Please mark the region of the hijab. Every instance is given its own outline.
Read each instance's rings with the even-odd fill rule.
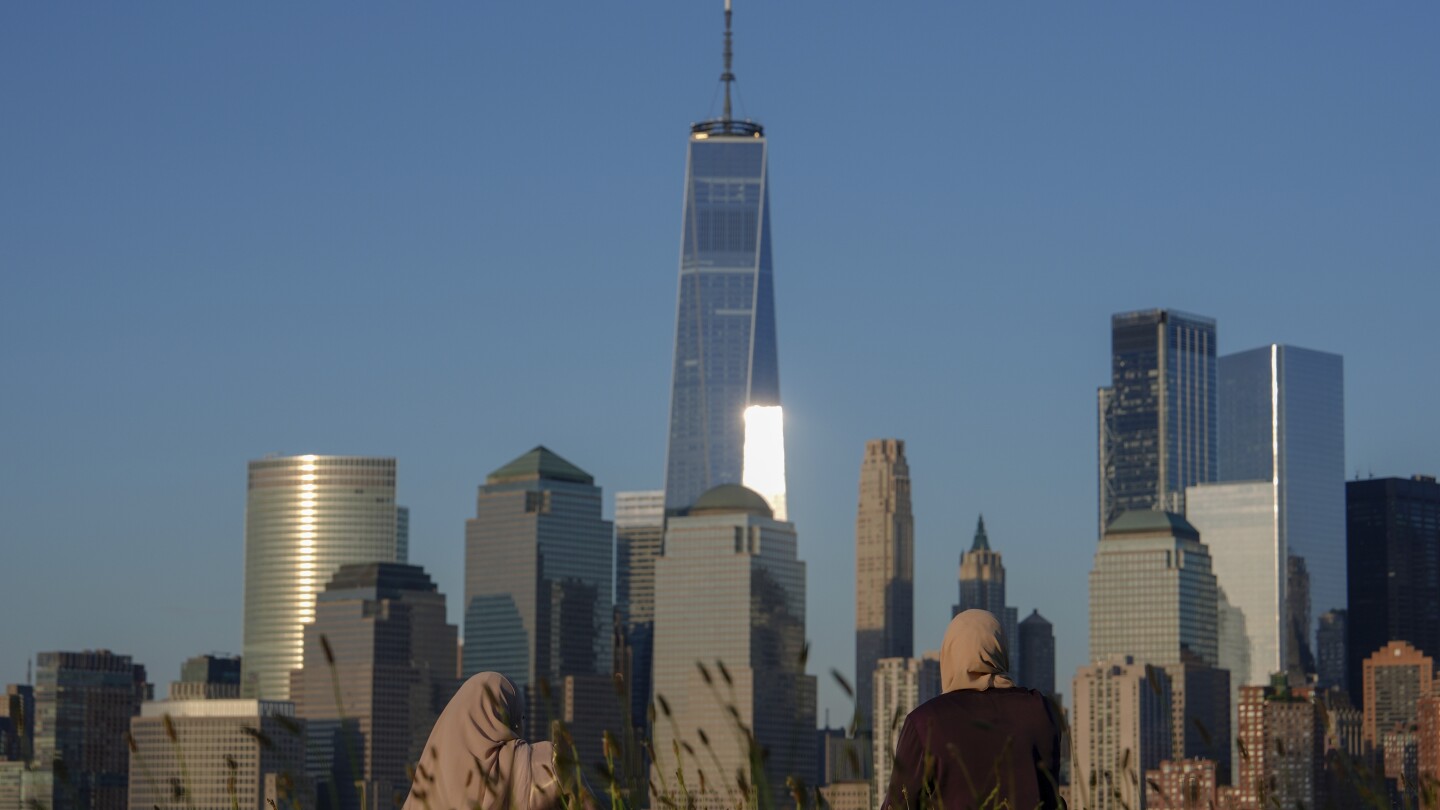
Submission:
[[[550,742],[528,743],[518,737],[524,704],[515,685],[506,677],[494,672],[481,672],[465,681],[436,721],[416,770],[412,788],[402,810],[541,810],[558,806],[558,784],[552,746]]]
[[[982,691],[992,688],[1011,688],[1015,685],[1009,675],[1009,663],[1001,626],[993,614],[984,610],[970,609],[956,615],[947,628],[941,648],[941,670],[942,692],[946,693],[959,690],[973,690]]]

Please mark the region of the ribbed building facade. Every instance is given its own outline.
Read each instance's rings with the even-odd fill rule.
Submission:
[[[269,700],[289,700],[290,671],[302,665],[304,626],[315,619],[316,595],[340,566],[351,563],[396,562],[400,556],[401,519],[396,506],[396,463],[394,458],[305,455],[259,459],[249,463],[245,532],[245,572],[242,694]]]
[[[1094,810],[1130,810],[1144,807],[1143,774],[1159,768],[1162,761],[1172,757],[1171,697],[1169,676],[1161,669],[1145,665],[1129,657],[1119,657],[1079,668],[1072,683],[1074,708],[1070,726],[1074,751],[1070,774],[1071,806]]]
[[[959,601],[952,609],[952,617],[966,610],[977,609],[988,611],[998,620],[1004,631],[1013,676],[1022,680],[1026,677],[1018,663],[1018,611],[1006,604],[1006,574],[1001,553],[991,547],[982,514],[977,520],[977,525],[970,548],[961,554],[958,578]]]
[[[861,729],[874,726],[872,677],[878,661],[883,658],[909,658],[913,653],[914,523],[911,507],[911,483],[904,442],[895,438],[867,441],[861,466],[856,525],[856,697]]]

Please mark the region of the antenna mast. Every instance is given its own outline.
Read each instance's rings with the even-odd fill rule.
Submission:
[[[734,81],[735,77],[732,71],[732,31],[731,27],[732,15],[731,0],[725,0],[725,27],[723,56],[724,60],[724,71],[721,76],[721,80],[724,84],[724,101],[722,121],[728,125],[732,119],[731,94],[731,86]]]

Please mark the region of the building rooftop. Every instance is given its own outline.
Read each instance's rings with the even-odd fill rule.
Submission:
[[[1199,539],[1199,532],[1179,514],[1154,510],[1133,510],[1124,512],[1115,518],[1106,529],[1105,536],[1162,533]]]
[[[359,589],[374,590],[376,599],[397,598],[401,592],[435,592],[438,588],[422,568],[406,564],[375,562],[342,565],[325,586],[324,593],[329,593]]]
[[[487,484],[543,479],[565,481],[593,485],[594,481],[592,476],[542,445],[540,445],[491,473],[487,478]]]
[[[749,513],[773,519],[773,511],[763,497],[754,491],[738,484],[723,484],[709,490],[700,496],[686,513],[692,516],[711,514]]]

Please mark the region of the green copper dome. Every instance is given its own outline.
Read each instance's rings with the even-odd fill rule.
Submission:
[[[710,489],[699,497],[688,511],[689,515],[744,513],[754,514],[769,518],[773,518],[773,511],[761,495],[752,490],[737,484],[724,484]]]

